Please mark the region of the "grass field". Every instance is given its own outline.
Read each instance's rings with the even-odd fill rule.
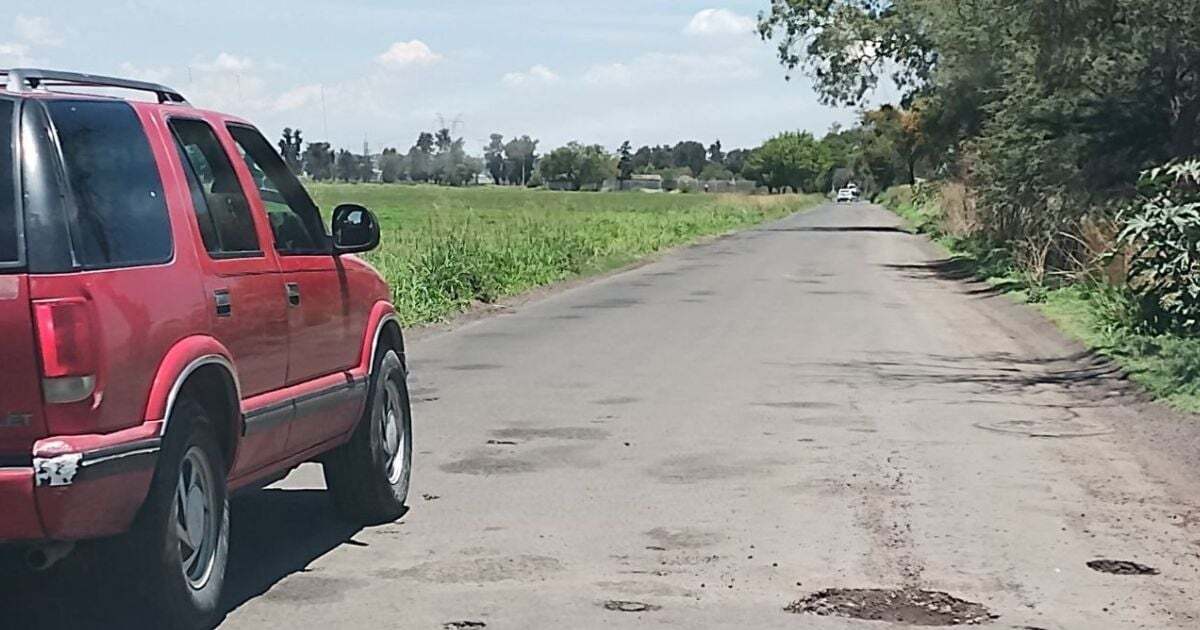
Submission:
[[[581,193],[486,187],[458,189],[431,186],[310,184],[309,189],[326,213],[339,203],[352,202],[368,206],[379,216],[383,229],[382,247],[368,256],[392,285],[396,307],[405,324],[436,322],[463,311],[478,302],[487,303],[568,278],[611,270],[669,247],[746,227],[811,207],[820,199],[813,196],[754,196],[621,193]]]

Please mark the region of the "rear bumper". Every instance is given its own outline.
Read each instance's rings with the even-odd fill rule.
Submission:
[[[147,493],[159,452],[161,423],[155,422],[112,434],[55,437],[41,440],[34,446],[32,468],[0,468],[0,502],[5,514],[0,520],[0,542],[48,540],[76,540],[117,535],[127,530]]]

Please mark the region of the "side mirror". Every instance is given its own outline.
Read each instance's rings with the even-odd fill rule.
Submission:
[[[353,204],[343,204],[336,207],[333,213],[332,225],[333,250],[335,255],[365,252],[375,249],[380,244],[380,227],[377,219],[371,211],[361,205]]]

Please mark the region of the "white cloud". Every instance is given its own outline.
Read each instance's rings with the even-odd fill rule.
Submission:
[[[532,67],[527,72],[513,72],[505,74],[502,78],[504,84],[511,87],[523,87],[538,84],[545,84],[558,82],[561,77],[547,66],[538,64]]]
[[[314,105],[320,102],[322,91],[320,84],[307,84],[290,89],[279,96],[274,102],[273,109],[278,112],[285,112],[297,110]]]
[[[726,9],[709,8],[702,10],[695,14],[683,31],[687,34],[697,36],[740,35],[749,35],[755,31],[756,23],[754,19]]]
[[[64,40],[64,34],[62,30],[55,28],[47,18],[34,16],[17,15],[14,21],[14,29],[17,36],[20,40],[29,44],[43,46],[57,46],[62,44]]]
[[[166,67],[141,66],[128,62],[123,62],[119,67],[121,76],[143,81],[158,83],[166,83],[173,75],[172,69]]]
[[[736,51],[724,54],[652,53],[640,56],[628,63],[614,63],[597,65],[590,68],[582,75],[585,83],[601,86],[610,85],[628,86],[650,84],[705,84],[752,78],[760,75],[757,67]]]
[[[254,66],[253,61],[248,58],[238,56],[225,52],[221,52],[211,61],[204,61],[196,63],[194,67],[203,72],[226,72],[239,73],[251,70]]]
[[[202,107],[233,113],[245,114],[268,110],[275,99],[268,93],[266,82],[257,73],[258,64],[254,60],[222,51],[215,58],[195,61],[189,66],[186,81],[176,86],[194,103]]]
[[[438,62],[443,59],[442,55],[433,52],[428,45],[418,39],[406,42],[395,42],[385,51],[377,57],[377,62],[390,67],[401,67],[427,65]]]
[[[0,42],[0,67],[17,67],[34,65],[30,53],[29,47],[25,44]]]

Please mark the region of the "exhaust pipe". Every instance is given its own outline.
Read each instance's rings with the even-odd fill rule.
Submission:
[[[52,542],[30,548],[25,555],[26,564],[32,571],[43,572],[48,570],[71,553],[75,547],[75,542]]]

